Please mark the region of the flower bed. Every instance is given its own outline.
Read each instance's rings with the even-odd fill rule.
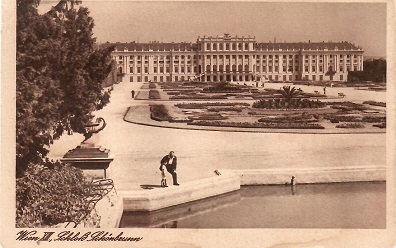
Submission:
[[[149,93],[149,99],[159,99],[161,98],[158,90],[150,90]]]
[[[162,105],[150,105],[150,109],[151,115],[150,114],[151,119],[158,121],[171,121],[172,119],[172,117],[170,116],[168,111],[165,106],[161,104]]]
[[[365,128],[365,126],[363,124],[359,123],[343,123],[335,126],[337,127],[335,128]]]
[[[239,107],[211,107],[207,109],[209,110],[207,111],[212,112],[216,112],[225,111],[225,112],[229,111],[242,112],[243,108]]]
[[[257,122],[253,123],[247,122],[235,122],[213,121],[195,121],[187,124],[189,125],[208,126],[225,127],[229,127],[250,128],[259,128],[280,129],[324,129],[324,127],[318,124],[314,123],[269,123]]]
[[[155,89],[156,88],[156,84],[152,82],[149,83],[149,88],[151,89]]]
[[[369,104],[367,105],[377,106],[386,107],[386,103],[382,102],[370,101],[364,101],[363,104]]]
[[[197,116],[192,116],[188,118],[191,120],[220,120],[224,120],[228,118],[218,113],[210,113],[208,114],[201,114]]]
[[[351,115],[333,115],[329,114],[331,115],[326,115],[325,114],[324,119],[330,120],[331,123],[348,122],[358,122],[362,121],[362,117],[361,116]]]
[[[318,122],[318,118],[316,118],[312,115],[303,114],[301,115],[287,115],[273,116],[269,116],[261,118],[257,121],[259,122],[272,123],[270,122],[277,123],[307,123]]]
[[[173,96],[169,98],[172,100],[191,100],[195,99],[202,100],[221,99],[226,99],[228,98],[224,95],[211,95],[213,96],[207,95],[181,95],[177,96]]]
[[[317,108],[322,108],[326,106],[326,103],[316,100],[316,101],[305,99],[301,100],[301,98],[293,99],[292,99],[288,102],[284,99],[277,98],[273,99],[269,99],[269,100],[262,99],[253,103],[252,107],[254,108],[271,109],[296,109]]]
[[[361,111],[369,109],[369,108],[363,105],[364,104],[359,104],[351,102],[327,102],[328,105],[332,105],[331,107],[335,109],[337,109],[345,111],[350,111],[357,110]]]
[[[386,128],[386,122],[382,123],[376,124],[373,124],[373,127],[384,128]]]
[[[204,109],[210,106],[250,106],[250,104],[246,103],[228,102],[211,102],[209,103],[181,103],[175,104],[176,107],[184,109]]]
[[[364,116],[362,120],[365,122],[372,123],[385,123],[386,121],[386,116]]]
[[[236,85],[231,84],[227,82],[223,82],[219,83],[216,83],[211,86],[207,87],[202,90],[203,93],[237,93],[248,92],[249,90],[249,88],[243,87]]]

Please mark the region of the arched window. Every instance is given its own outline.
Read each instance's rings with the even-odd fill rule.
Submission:
[[[222,66],[224,65],[220,65],[219,67],[219,71],[222,72],[223,72],[224,67]]]
[[[219,50],[223,50],[223,43],[219,43]]]
[[[236,65],[232,65],[232,71],[235,72],[236,72]]]
[[[230,44],[228,43],[226,43],[226,50],[230,50]]]
[[[232,50],[234,50],[235,52],[236,48],[236,43],[232,43]]]
[[[123,71],[122,67],[118,67],[120,68],[118,70],[120,74],[124,72]]]
[[[217,50],[217,44],[215,42],[213,45],[213,50]]]
[[[243,47],[242,43],[239,43],[238,46],[238,50],[242,50],[243,48]]]
[[[226,65],[226,72],[230,72],[230,65]]]
[[[213,65],[213,72],[217,72],[217,65]]]
[[[207,65],[206,67],[206,71],[209,72],[210,72],[210,65]]]
[[[245,50],[249,50],[249,44],[247,43],[245,43]]]
[[[249,72],[249,65],[245,65],[245,72]]]
[[[238,65],[238,70],[239,72],[243,72],[243,66],[242,65]]]

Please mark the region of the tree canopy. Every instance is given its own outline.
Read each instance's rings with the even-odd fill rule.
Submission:
[[[89,10],[79,5],[80,1],[61,1],[46,14],[40,15],[37,10],[40,0],[17,0],[16,67],[16,136],[17,176],[23,172],[29,163],[39,163],[48,153],[46,146],[54,139],[59,137],[66,131],[84,132],[84,125],[93,118],[91,112],[104,106],[108,100],[108,93],[103,91],[102,82],[110,72],[112,68],[110,53],[114,47],[99,49],[93,36],[94,19],[89,16]]]
[[[370,60],[365,60],[363,63],[363,71],[350,71],[348,74],[348,81],[353,82],[369,81],[374,82],[386,82],[386,69],[387,65],[385,59],[374,59]]]

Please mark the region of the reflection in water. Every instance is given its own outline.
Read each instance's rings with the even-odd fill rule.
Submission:
[[[169,223],[163,224],[160,226],[163,228],[177,228],[178,221],[172,221],[172,222],[170,225]]]
[[[360,228],[364,229],[375,228],[386,228],[386,182],[366,182],[364,183],[339,183],[302,185],[250,186],[242,187],[239,191],[224,195],[169,208],[151,213],[141,213],[125,212],[121,221],[121,227],[151,227],[174,228]]]

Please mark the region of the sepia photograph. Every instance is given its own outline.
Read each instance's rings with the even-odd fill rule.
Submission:
[[[364,2],[170,1],[17,0],[13,5],[3,7],[3,24],[14,28],[4,29],[2,53],[2,113],[2,192],[8,203],[2,216],[2,247],[65,246],[181,247],[395,247],[394,178],[395,121],[394,36],[395,7],[393,1]]]

